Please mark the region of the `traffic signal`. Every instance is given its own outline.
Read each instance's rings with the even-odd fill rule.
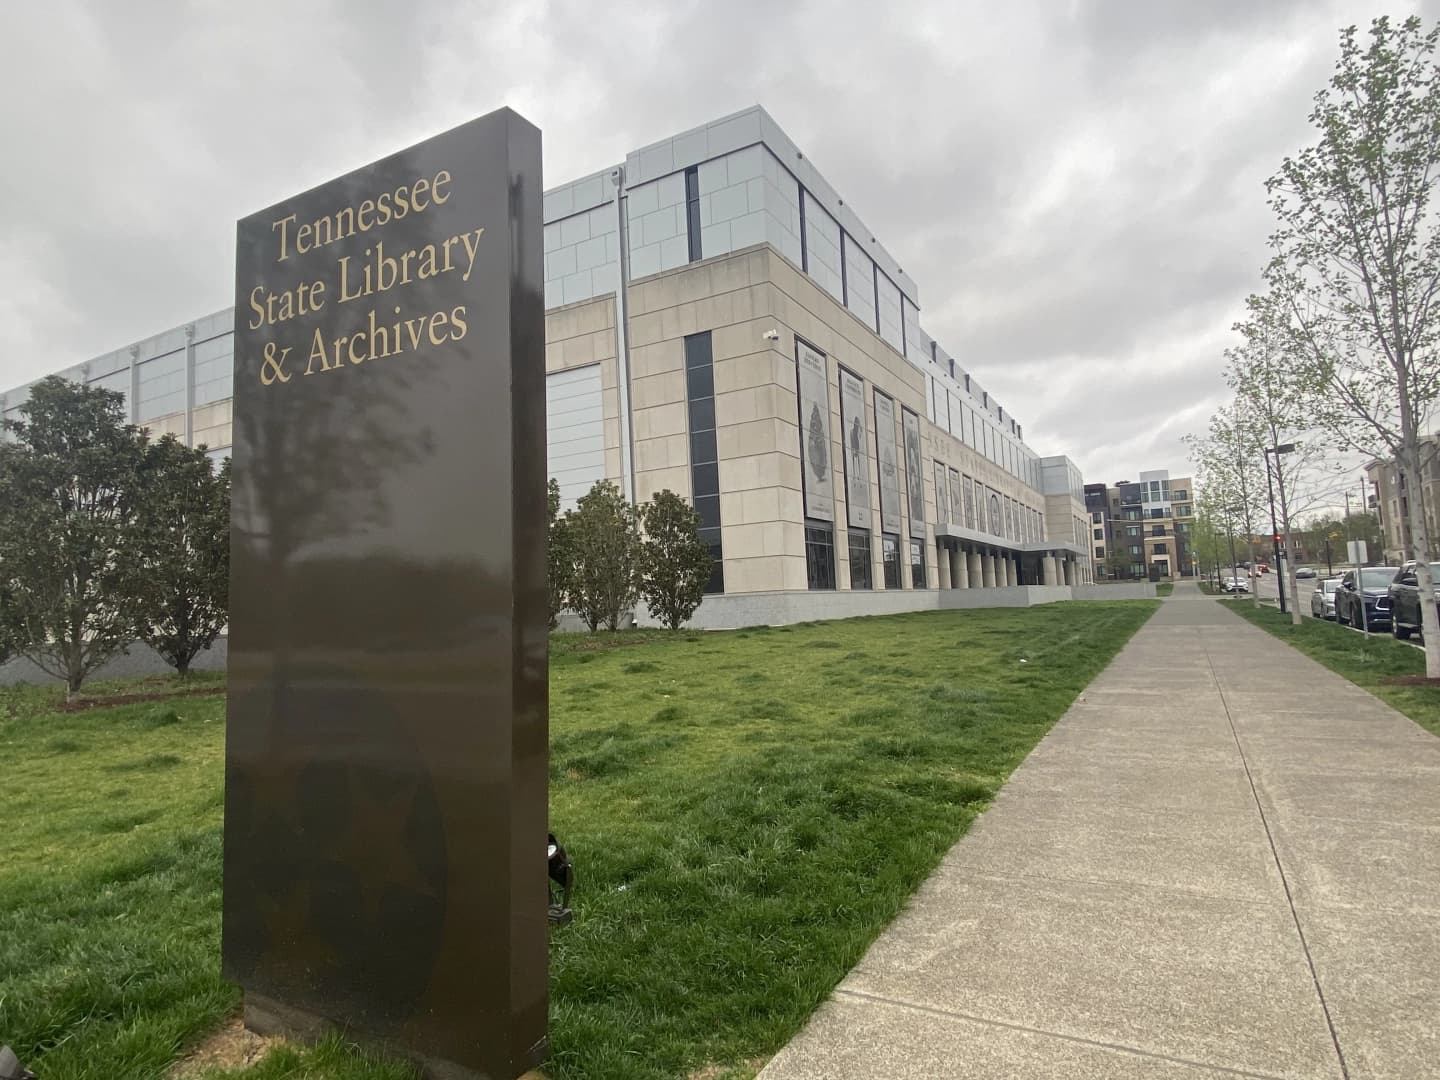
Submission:
[[[1278,545],[1282,543],[1282,534],[1274,534],[1272,538],[1274,543],[1274,544]]]

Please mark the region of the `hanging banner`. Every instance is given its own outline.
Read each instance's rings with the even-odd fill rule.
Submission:
[[[951,516],[952,520],[957,524],[964,524],[964,517],[961,476],[956,470],[950,469],[949,474],[949,481]]]
[[[868,441],[866,436],[864,392],[863,382],[850,372],[840,369],[841,409],[845,467],[847,518],[849,527],[867,532],[871,530]]]
[[[1003,535],[1002,514],[999,493],[987,488],[989,513],[989,532],[997,537]]]
[[[1003,535],[1008,539],[1014,539],[1012,500],[1006,495],[1003,500],[1003,526],[1004,530]]]
[[[946,523],[952,519],[948,503],[948,487],[946,467],[937,460],[934,464],[935,489],[936,495],[936,525]]]
[[[906,478],[909,506],[911,536],[924,538],[925,534],[925,510],[920,437],[917,415],[906,408],[902,410],[905,446]]]
[[[877,455],[879,465],[881,524],[882,532],[899,533],[901,526],[898,450],[896,440],[896,422],[893,400],[877,390],[875,396]]]
[[[967,529],[976,529],[976,507],[975,484],[972,478],[967,475],[963,477],[964,519],[964,524]],[[983,524],[979,527],[983,530]],[[981,513],[983,518],[983,509]]]
[[[806,517],[829,521],[834,521],[832,446],[830,436],[830,417],[825,357],[804,343],[796,341],[798,371],[800,447],[804,481],[804,509]]]

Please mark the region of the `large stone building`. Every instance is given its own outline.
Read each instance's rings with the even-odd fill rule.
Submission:
[[[1085,484],[1082,499],[1089,526],[1088,538],[1096,573],[1108,578],[1161,580],[1194,575],[1195,571],[1193,547],[1190,534],[1193,515],[1193,481],[1189,477],[1172,479],[1166,469],[1140,472],[1138,482],[1122,481],[1112,485]]]
[[[548,464],[568,506],[598,480],[611,479],[636,502],[668,487],[693,502],[717,562],[698,625],[721,626],[931,607],[1028,603],[1065,597],[1093,580],[1082,481],[1068,458],[1040,458],[1026,443],[1021,424],[921,326],[919,286],[764,110],[753,108],[637,150],[619,164],[551,189],[544,197],[546,289]],[[225,456],[230,445],[233,311],[226,309],[68,369],[60,374],[124,393],[132,421]],[[12,416],[27,398],[24,387],[0,396],[0,411]]]

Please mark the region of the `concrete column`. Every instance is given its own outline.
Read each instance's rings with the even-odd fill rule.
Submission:
[[[936,558],[938,575],[938,588],[947,590],[951,588],[950,561],[949,553],[945,545],[937,544],[936,550],[937,554]]]
[[[982,555],[982,579],[984,588],[995,588],[997,584],[996,575],[996,561],[994,556],[988,552]]]
[[[1042,583],[1046,586],[1053,586],[1055,582],[1056,570],[1053,556],[1047,554],[1040,559],[1041,565]]]
[[[968,555],[969,571],[968,575],[970,588],[978,589],[983,587],[983,563],[981,554],[973,548]]]
[[[1076,583],[1075,578],[1075,564],[1072,558],[1066,557],[1063,564],[1064,568],[1064,583],[1068,586],[1072,586]]]
[[[1013,556],[1007,555],[1004,558],[1007,586],[1014,587],[1019,584],[1018,571],[1016,562]]]
[[[965,552],[961,551],[958,544],[950,550],[950,588],[955,589],[968,589],[970,585],[970,560],[965,557]]]

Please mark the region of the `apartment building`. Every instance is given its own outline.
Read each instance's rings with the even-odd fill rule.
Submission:
[[[1422,463],[1418,484],[1399,469],[1393,460],[1371,460],[1364,467],[1369,485],[1366,501],[1368,509],[1377,515],[1383,540],[1383,552],[1371,552],[1372,561],[1383,561],[1389,565],[1396,565],[1411,558],[1410,499],[1419,496],[1431,541],[1433,553],[1440,541],[1440,535],[1437,531],[1437,502],[1440,498],[1440,435],[1429,435],[1422,442]]]
[[[1141,472],[1137,481],[1120,481],[1110,485],[1086,484],[1081,495],[1089,526],[1088,541],[1097,578],[1161,580],[1192,576],[1196,572],[1190,535],[1194,510],[1192,477],[1172,478],[1166,469]]]

